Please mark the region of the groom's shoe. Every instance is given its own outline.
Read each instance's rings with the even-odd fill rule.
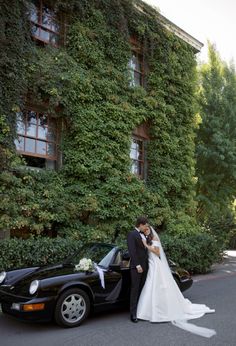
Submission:
[[[133,323],[137,323],[138,321],[137,317],[132,315],[131,314],[130,319]]]

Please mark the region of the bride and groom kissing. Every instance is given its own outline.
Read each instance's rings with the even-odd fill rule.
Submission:
[[[181,292],[173,277],[163,250],[160,239],[154,229],[150,226],[146,217],[141,216],[137,218],[135,229],[128,234],[127,240],[130,257],[131,286],[130,303],[130,318],[132,322],[136,323],[140,320],[155,322],[170,322],[174,325],[180,328],[201,336],[210,337],[216,334],[215,330],[197,326],[188,322],[188,320],[199,318],[208,313],[216,312],[203,304],[194,304],[184,297]]]

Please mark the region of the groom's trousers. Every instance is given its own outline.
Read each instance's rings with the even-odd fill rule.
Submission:
[[[146,280],[147,275],[147,271],[145,271],[142,273],[138,273],[136,268],[131,268],[131,283],[130,302],[130,313],[132,317],[136,317],[138,301],[139,297]]]

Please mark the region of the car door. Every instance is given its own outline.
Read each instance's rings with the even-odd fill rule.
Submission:
[[[104,296],[104,302],[111,303],[126,301],[129,299],[130,291],[130,270],[129,261],[123,261],[123,252],[121,249],[117,248],[113,258],[111,259],[110,264],[108,269],[105,273],[105,283],[107,286],[106,296]]]
[[[98,274],[96,282],[93,283],[93,290],[95,301],[95,305],[100,304],[111,304],[115,302],[119,297],[120,287],[122,283],[122,276],[120,270],[113,270],[110,265],[118,262],[120,253],[117,247],[111,247],[107,253],[103,258],[98,264],[99,269],[98,270]],[[102,282],[104,278],[104,288]]]

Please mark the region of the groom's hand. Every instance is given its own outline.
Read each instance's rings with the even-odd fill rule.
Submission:
[[[142,269],[141,265],[137,265],[136,268],[138,272],[139,273],[143,273],[143,267]]]

